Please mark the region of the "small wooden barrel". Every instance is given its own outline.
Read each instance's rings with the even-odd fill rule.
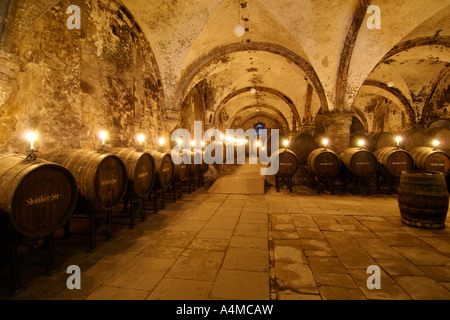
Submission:
[[[402,149],[395,147],[387,147],[376,150],[374,154],[381,165],[380,167],[383,172],[391,176],[399,179],[403,171],[408,171],[413,169],[414,165],[413,159],[411,155],[406,151]]]
[[[41,159],[29,160],[24,156],[14,155],[0,156],[0,232],[11,237],[28,238],[36,239],[45,237],[63,226],[70,218],[76,206],[77,200],[77,185],[72,173],[62,166]]]
[[[444,175],[439,172],[407,171],[402,173],[400,180],[398,191],[398,201],[402,222],[408,225],[424,228],[444,228],[449,202],[449,197]]]
[[[396,135],[390,132],[375,132],[377,133],[372,133],[368,136],[370,143],[370,149],[372,152],[379,149],[387,147],[395,147],[397,144],[396,139]]]
[[[297,170],[299,164],[297,156],[292,150],[288,149],[280,149],[272,155],[272,159],[274,157],[278,157],[279,161],[279,169],[277,174],[280,176],[285,177],[292,177]]]
[[[331,178],[337,175],[340,171],[341,163],[339,156],[331,150],[323,148],[319,148],[312,151],[309,155],[307,161],[308,168],[317,176],[323,178]]]
[[[291,138],[291,141],[289,147],[297,156],[299,165],[307,165],[307,159],[310,153],[314,150],[318,148],[318,145],[311,134],[307,133],[299,133]],[[284,146],[280,145],[280,149]]]
[[[67,168],[74,176],[77,183],[79,195],[79,203],[83,209],[96,212],[112,210],[122,199],[127,191],[127,173],[125,165],[118,156],[93,150],[76,149],[53,152],[42,156],[45,159],[59,164]]]
[[[111,148],[107,152],[117,155],[123,161],[127,170],[128,181],[127,196],[131,198],[145,198],[150,193],[155,182],[155,177],[156,173],[155,168],[155,162],[151,154],[144,152],[139,152],[135,150],[127,148]]]
[[[410,151],[410,153],[413,158],[415,165],[419,170],[426,171],[436,171],[441,172],[445,175],[448,175],[450,172],[450,159],[449,155],[445,152],[441,150],[436,149],[429,147],[421,147],[419,148],[415,148]]]
[[[166,150],[166,153],[170,153],[171,157],[174,167],[173,177],[173,181],[178,182],[183,182],[187,180],[190,172],[190,165],[187,156],[184,156],[183,150],[182,149],[179,153],[179,157],[181,158],[181,163],[177,164],[173,157],[176,153],[172,156],[172,152],[176,152],[173,150]]]
[[[154,150],[150,150],[146,152],[149,152],[155,160],[156,172],[156,180],[154,186],[155,190],[167,189],[171,185],[173,177],[174,171],[174,165],[172,161],[171,155],[170,153],[160,152]]]
[[[401,147],[407,151],[409,151],[415,148],[420,147],[429,147],[430,145],[429,137],[423,132],[423,131],[411,129],[413,130],[408,130],[403,132],[400,136],[402,137],[402,141],[400,143],[400,147]]]
[[[378,167],[378,162],[376,158],[373,153],[367,150],[358,148],[349,148],[341,152],[339,156],[342,162],[351,174],[356,177],[363,178],[368,178],[373,175],[376,171]]]

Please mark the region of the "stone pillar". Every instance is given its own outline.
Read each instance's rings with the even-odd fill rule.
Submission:
[[[332,150],[338,154],[344,150],[350,147],[350,128],[352,123],[353,113],[349,112],[336,112],[323,115],[322,123],[325,128],[325,135],[328,140],[328,147]],[[317,142],[321,144],[321,140]]]
[[[0,108],[4,105],[14,91],[18,89],[18,85],[17,76],[21,68],[22,64],[21,59],[17,56],[0,49]]]

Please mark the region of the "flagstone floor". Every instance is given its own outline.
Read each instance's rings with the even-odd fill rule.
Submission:
[[[207,185],[173,202],[167,199],[165,209],[147,215],[146,221],[138,222],[132,231],[124,224],[115,224],[112,238],[108,241],[99,241],[94,252],[87,252],[87,244],[70,244],[56,240],[56,269],[44,276],[40,267],[30,267],[24,271],[22,284],[24,291],[12,297],[7,295],[7,267],[0,268],[0,299],[70,299],[229,300],[313,300],[406,299],[421,300],[450,299],[450,224],[440,230],[418,229],[401,223],[396,196],[392,195],[319,194],[306,187],[295,187],[292,194],[285,188],[278,192],[272,186],[262,195],[230,194],[209,194]],[[81,271],[81,289],[68,290],[66,283],[69,275],[66,271],[69,265],[78,265]],[[368,283],[375,284],[374,275],[367,268],[375,265],[380,271],[379,288],[369,289]]]

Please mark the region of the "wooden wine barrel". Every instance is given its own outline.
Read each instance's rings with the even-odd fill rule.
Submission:
[[[212,157],[215,159],[216,157],[216,151],[220,153],[221,150],[222,156],[217,157],[218,159],[214,161],[218,164],[225,164],[226,162],[226,144],[222,142],[216,141],[212,141],[205,147],[205,151],[206,151],[208,147],[208,152],[210,152]]]
[[[370,147],[370,142],[368,136],[364,134],[352,134],[350,137],[350,147],[359,147],[359,144],[358,144],[360,140],[364,141],[364,146],[369,147]]]
[[[154,186],[155,190],[167,189],[171,185],[174,173],[174,165],[172,161],[171,154],[164,152],[159,152],[155,150],[147,150],[151,154],[155,161],[156,173],[156,180]]]
[[[400,147],[408,151],[418,147],[427,147],[431,146],[430,143],[429,138],[423,131],[411,129],[403,132],[399,135],[402,137],[402,141],[400,143]]]
[[[77,198],[77,185],[74,177],[67,169],[57,164],[46,161],[42,159],[28,160],[25,156],[13,155],[5,155],[0,157],[0,233],[13,237],[38,239],[45,237],[63,226],[70,218],[76,206]]]
[[[202,174],[206,173],[209,167],[209,166],[205,161],[205,151],[202,151],[202,162],[200,166],[200,168],[201,174]]]
[[[59,151],[43,155],[42,158],[59,164],[67,168],[73,175],[77,183],[79,196],[78,202],[82,209],[95,212],[106,211],[110,210],[118,204],[124,196],[127,190],[127,173],[125,165],[118,156],[93,150],[77,149]]]
[[[450,148],[450,129],[447,127],[433,127],[425,130],[424,129],[424,133],[429,137],[430,145],[429,144],[430,147],[433,140],[438,140],[439,142],[438,148],[441,149],[446,149]]]
[[[341,162],[339,157],[336,153],[329,149],[321,148],[317,148],[310,153],[307,160],[307,165],[311,172],[312,172],[317,176],[323,178],[331,178],[335,176],[340,172]]]
[[[173,150],[166,150],[166,153],[170,154],[174,167],[173,176],[173,180],[176,182],[183,182],[187,180],[189,175],[190,169],[190,165],[187,157],[183,151],[183,150],[180,151],[178,156],[181,158],[181,163],[176,164],[178,163],[177,162],[173,157],[174,156],[172,153],[177,151]],[[176,152],[175,155],[176,157]]]
[[[442,172],[446,177],[450,172],[450,159],[449,155],[445,152],[441,150],[436,149],[429,147],[422,147],[418,148],[415,148],[410,151],[410,153],[413,158],[415,166],[420,170],[425,171],[435,171]]]
[[[443,127],[450,128],[450,119],[444,118],[440,118],[442,119],[438,119],[429,124],[429,128],[439,127]]]
[[[155,182],[156,171],[155,170],[155,162],[151,154],[144,152],[139,152],[135,150],[127,148],[112,148],[108,150],[108,152],[116,155],[123,161],[127,170],[128,181],[127,188],[127,196],[131,198],[144,198],[150,193]]]
[[[387,147],[393,147],[397,146],[396,137],[396,135],[390,132],[375,132],[377,133],[373,133],[369,134],[368,139],[369,137],[370,148],[368,145],[368,147],[372,152],[379,149]]]
[[[187,158],[190,158],[189,173],[190,177],[192,177],[194,178],[199,176],[200,174],[200,168],[201,164],[195,162],[195,158],[200,159],[198,153],[190,150],[185,150],[184,156]]]
[[[306,165],[308,156],[311,152],[319,147],[319,146],[311,134],[307,133],[298,133],[291,138],[289,147],[297,156],[299,165]],[[280,143],[280,148],[284,147]]]
[[[378,167],[378,163],[377,159],[372,152],[364,149],[356,148],[348,148],[339,154],[339,156],[346,169],[353,175],[360,178],[367,178],[373,175],[376,171]]]
[[[444,228],[449,202],[449,197],[444,175],[439,172],[407,171],[402,173],[400,180],[398,191],[398,201],[402,222],[408,225],[425,228]]]
[[[279,169],[277,174],[280,176],[285,177],[292,177],[297,170],[299,164],[297,156],[292,150],[288,149],[280,149],[272,155],[272,159],[274,157],[278,157],[279,161]]]
[[[402,149],[395,147],[387,147],[376,150],[374,154],[381,166],[380,167],[383,172],[391,176],[399,179],[403,171],[408,171],[413,169],[414,165],[413,159],[411,155],[406,151]]]

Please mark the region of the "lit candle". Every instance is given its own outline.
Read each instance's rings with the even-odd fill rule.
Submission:
[[[201,141],[201,146],[204,147],[205,146],[205,142],[203,141]]]
[[[287,141],[289,140],[285,140],[284,139],[283,144],[285,147],[286,149],[287,147],[289,142]]]
[[[322,142],[325,148],[326,148],[329,141],[327,139],[323,139]]]
[[[256,141],[255,145],[257,146],[255,147],[259,147],[260,145],[259,141]]]
[[[222,140],[223,141],[225,137],[222,133],[220,136]]]
[[[144,139],[144,135],[140,134],[137,136],[138,142],[139,140],[139,145],[142,146],[142,143]]]
[[[161,148],[162,148],[165,142],[165,139],[161,137],[160,139],[159,137],[159,141]]]
[[[35,141],[37,136],[36,133],[32,132],[28,132],[26,135],[26,138],[29,140],[30,144],[30,150],[34,150],[34,141]]]
[[[401,141],[402,141],[402,137],[398,136],[396,137],[397,145],[398,147]]]
[[[105,145],[105,140],[107,136],[107,133],[105,131],[101,131],[99,134],[99,135],[102,140],[102,145]]]
[[[191,147],[194,147],[195,143],[196,142],[192,141],[190,143]]]
[[[434,140],[432,143],[435,148],[439,145],[439,141],[438,140]]]
[[[180,138],[176,140],[178,141],[177,142],[179,146],[181,145],[182,141],[182,139]]]
[[[362,147],[363,147],[365,143],[364,140],[359,140],[358,143],[359,146]]]

